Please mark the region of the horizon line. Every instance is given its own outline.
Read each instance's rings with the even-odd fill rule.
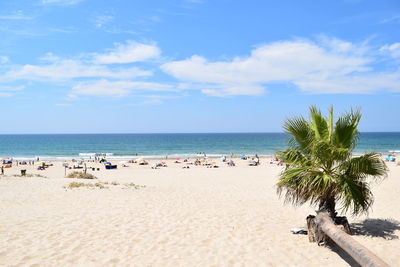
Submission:
[[[254,132],[136,132],[138,133],[132,132],[118,132],[112,133],[102,132],[96,133],[92,132],[72,133],[0,133],[0,135],[103,135],[108,134],[112,135],[129,134],[259,134],[280,133],[286,133],[282,131],[276,131],[266,132],[256,131]],[[361,131],[358,133],[400,133],[400,131]]]

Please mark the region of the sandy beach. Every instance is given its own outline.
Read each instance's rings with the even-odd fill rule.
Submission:
[[[128,167],[118,166],[118,170],[107,170],[99,163],[87,163],[88,167],[98,167],[101,171],[87,171],[99,178],[94,180],[64,178],[64,169],[60,161],[43,171],[36,170],[35,166],[20,166],[5,170],[5,176],[0,178],[0,266],[348,266],[354,262],[334,247],[319,247],[314,243],[309,243],[306,235],[294,235],[289,232],[292,227],[305,227],[305,216],[314,213],[314,209],[307,206],[297,207],[285,203],[277,196],[275,185],[282,167],[262,158],[260,166],[248,166],[246,161],[236,160],[237,166],[231,167],[219,162],[220,168],[209,168],[191,165],[189,169],[183,169],[184,163],[167,162],[168,167],[151,169],[151,164],[144,166],[130,163]],[[349,217],[355,239],[375,253],[392,266],[400,265],[400,214],[398,194],[400,186],[400,166],[389,163],[389,178],[379,183],[373,183],[372,188],[375,198],[375,202],[369,214],[358,217]],[[66,188],[71,182],[96,183],[102,186],[71,188]],[[27,169],[27,174],[39,174],[45,177],[13,177],[20,173],[20,169]]]

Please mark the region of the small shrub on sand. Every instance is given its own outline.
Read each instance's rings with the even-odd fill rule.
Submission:
[[[77,182],[73,182],[64,188],[72,189],[81,187],[92,188],[98,188],[102,189],[106,188],[103,184],[99,183],[87,183]]]
[[[103,182],[105,183],[100,182],[96,183],[90,183],[76,182],[72,182],[66,186],[63,187],[66,189],[71,189],[83,187],[84,188],[92,188],[90,189],[98,188],[100,189],[108,188],[110,187],[104,185],[111,185],[116,186],[120,185],[119,183],[114,181],[115,182],[108,183],[110,182]],[[119,188],[125,189],[130,188],[135,189],[139,189],[147,187],[142,185],[137,185],[133,183],[128,183],[130,184],[122,184],[126,187],[121,187]]]
[[[25,177],[29,178],[34,177],[47,178],[47,177],[40,174],[26,174],[24,175],[11,175],[14,177]]]
[[[123,184],[127,187],[130,187],[134,189],[139,189],[147,187],[142,185],[137,185],[133,183],[128,183],[130,184]]]
[[[89,173],[79,172],[80,171],[75,171],[70,173],[65,177],[70,178],[87,179],[96,179],[98,178],[93,175]]]

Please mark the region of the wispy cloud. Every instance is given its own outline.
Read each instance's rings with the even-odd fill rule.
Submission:
[[[388,45],[389,44],[382,46],[380,50],[384,52],[388,52],[392,57],[396,58],[400,58],[400,42],[399,42]]]
[[[9,14],[0,14],[0,20],[30,20],[34,18],[31,16],[26,15],[23,11],[20,10]]]
[[[193,3],[202,3],[205,1],[201,0],[186,0],[186,2]]]
[[[84,1],[82,0],[42,0],[41,3],[41,4],[46,5],[52,4],[55,5],[72,5],[79,4],[77,3]]]
[[[350,16],[340,18],[332,21],[331,23],[335,25],[345,24],[354,23],[362,23],[360,22],[367,23],[374,23],[374,20],[375,22],[377,18],[377,14],[375,13],[369,12],[371,13],[362,13]]]
[[[128,41],[124,44],[116,44],[114,49],[112,49],[108,52],[103,54],[94,54],[94,62],[99,64],[130,63],[136,62],[145,61],[149,59],[159,57],[160,55],[160,49],[156,45],[152,44],[147,44],[139,43],[132,41]]]
[[[29,37],[33,37],[44,36],[43,29],[40,31],[36,28],[38,15],[36,9],[29,10],[29,14],[26,14],[23,10],[11,11],[7,12],[1,11],[0,18],[0,31],[2,34],[2,41],[9,39],[11,35],[13,39],[18,36]]]
[[[97,81],[85,82],[79,83],[73,87],[70,97],[76,97],[80,95],[97,96],[104,96],[121,97],[129,95],[132,91],[139,92],[174,92],[177,90],[172,86],[170,85],[152,82],[126,81],[111,81],[103,79]]]
[[[6,56],[0,56],[0,64],[5,64],[9,62],[9,58]]]
[[[0,92],[0,98],[11,97],[13,94],[5,92]]]
[[[114,20],[115,17],[110,15],[100,15],[95,17],[95,26],[98,28],[102,28],[106,25],[110,23]]]
[[[211,62],[203,57],[195,55],[185,60],[166,63],[161,66],[162,70],[183,82],[189,83],[196,88],[206,88],[201,91],[207,95],[217,96],[244,95],[259,95],[264,93],[264,87],[271,83],[288,83],[296,85],[299,89],[305,92],[319,94],[330,93],[370,93],[382,90],[400,91],[400,72],[378,72],[374,70],[373,65],[374,61],[373,54],[368,52],[364,45],[358,45],[333,38],[324,38],[316,42],[305,40],[300,40],[276,42],[260,46],[253,50],[250,56],[244,57],[237,57],[229,61],[221,61]]]
[[[55,106],[62,107],[69,107],[73,105],[70,103],[58,103],[56,104],[55,105]]]
[[[385,19],[380,22],[384,24],[387,23],[391,23],[400,22],[400,14],[396,15],[395,15],[391,17]]]
[[[155,94],[153,95],[142,95],[138,96],[138,98],[142,98],[143,100],[137,103],[129,104],[132,106],[140,106],[155,105],[159,105],[163,103],[164,103],[165,100],[181,98],[185,95],[165,95]]]
[[[0,85],[0,91],[17,91],[21,90],[25,88],[25,86],[8,86]]]
[[[0,97],[9,97],[13,96],[15,92],[22,90],[26,87],[24,86],[8,86],[0,85]]]
[[[120,79],[128,79],[143,76],[150,76],[152,72],[141,70],[137,67],[121,68],[110,68],[103,65],[93,65],[78,60],[70,59],[59,59],[49,64],[39,65],[33,65],[29,64],[17,67],[13,70],[6,72],[4,76],[0,78],[0,80],[10,81],[17,80],[40,81],[65,81],[80,78],[91,78],[100,77]]]
[[[64,28],[57,28],[51,27],[53,28],[49,28],[48,31],[56,33],[69,34],[75,33],[79,31],[78,30],[72,27]]]
[[[39,64],[11,65],[7,65],[8,61],[8,57],[2,56],[0,59],[4,64],[3,68],[5,71],[0,76],[0,84],[10,84],[18,82],[41,82],[52,83],[64,86],[71,86],[72,90],[69,95],[69,99],[84,95],[89,96],[107,96],[120,97],[129,95],[132,92],[140,92],[145,95],[149,92],[175,92],[180,90],[173,87],[172,85],[154,82],[140,80],[153,75],[152,71],[142,69],[143,65],[140,68],[135,66],[136,62],[142,62],[159,56],[160,50],[155,44],[145,44],[129,41],[123,44],[118,44],[112,49],[105,53],[84,53],[75,57],[67,58],[59,57],[51,53],[48,53],[38,59]],[[3,95],[10,95],[11,87],[0,87]],[[124,63],[124,66],[116,65],[116,63]]]
[[[357,4],[362,2],[365,0],[341,0],[345,3],[350,4]]]

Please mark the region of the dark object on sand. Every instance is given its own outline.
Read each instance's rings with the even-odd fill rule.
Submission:
[[[113,165],[109,164],[104,166],[106,167],[104,168],[109,169],[117,169],[117,165]]]

